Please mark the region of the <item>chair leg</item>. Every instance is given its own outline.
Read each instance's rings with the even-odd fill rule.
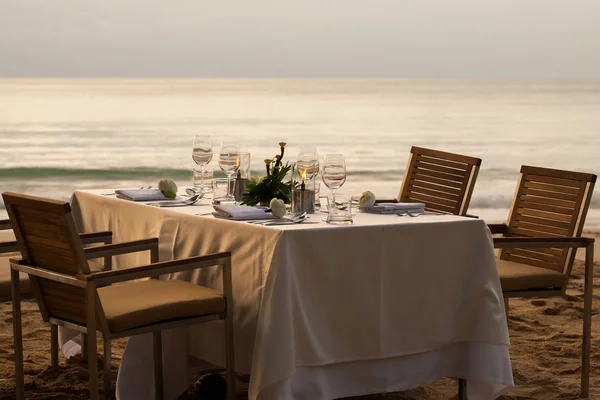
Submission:
[[[162,356],[162,338],[161,331],[153,332],[153,338],[154,360],[154,366],[155,394],[155,400],[162,400],[164,396],[163,387],[163,379]]]
[[[20,292],[20,280],[19,272],[11,268],[11,285],[12,301],[13,323],[14,352],[15,360],[16,400],[24,400],[24,377],[23,354],[22,332],[21,317]]]
[[[87,339],[87,335],[88,334],[84,333],[82,335],[82,348],[81,352],[82,356],[82,361],[85,363],[89,362],[88,361],[88,350]]]
[[[225,342],[226,348],[226,369],[227,391],[227,400],[233,400],[237,398],[237,379],[235,370],[234,355],[234,345],[233,322],[232,312],[228,310],[226,313],[225,324],[225,332],[226,338]]]
[[[467,395],[467,383],[465,379],[459,378],[458,383],[458,400],[468,400]]]
[[[504,300],[505,311],[507,323],[508,323],[509,315],[509,298],[505,297]]]
[[[103,342],[104,352],[103,379],[103,386],[104,398],[107,399],[112,398],[111,372],[111,340],[105,337],[104,338]]]
[[[52,368],[57,368],[58,366],[58,326],[54,324],[50,324],[51,338],[51,364]]]
[[[86,287],[86,314],[87,336],[88,371],[89,381],[89,398],[92,400],[98,400],[99,396],[98,389],[98,376],[96,342],[96,314],[95,310],[96,292],[93,283],[88,283]]]
[[[594,248],[594,244],[592,243],[587,245],[586,250],[584,289],[584,307],[583,324],[582,347],[581,389],[580,398],[589,398],[589,383],[590,361],[591,331],[592,298],[593,284],[593,270]]]

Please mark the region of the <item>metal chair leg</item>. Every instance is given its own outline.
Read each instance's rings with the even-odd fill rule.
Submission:
[[[13,332],[14,344],[15,366],[16,394],[16,400],[24,400],[24,377],[23,354],[22,332],[21,317],[20,292],[20,280],[19,272],[11,268],[11,288],[13,320]]]
[[[468,400],[467,393],[467,383],[465,379],[460,378],[458,381],[458,400]]]
[[[50,324],[51,340],[50,338],[51,344],[51,364],[52,368],[57,368],[58,366],[58,326],[54,324]]]
[[[103,386],[104,398],[107,399],[112,398],[111,372],[111,340],[106,338],[103,339],[104,351],[103,379]]]
[[[86,314],[87,336],[88,369],[89,383],[89,398],[92,400],[98,400],[99,396],[98,389],[97,352],[96,351],[96,315],[95,311],[96,293],[95,288],[93,283],[88,283],[86,287]]]
[[[162,400],[164,396],[163,387],[163,379],[162,356],[162,338],[161,331],[153,332],[154,365],[155,394],[155,400]]]
[[[581,389],[580,398],[585,398],[586,400],[589,396],[589,383],[590,361],[591,329],[593,278],[593,276],[594,243],[589,243],[586,248],[585,270],[584,287],[584,307],[583,324],[582,347]]]

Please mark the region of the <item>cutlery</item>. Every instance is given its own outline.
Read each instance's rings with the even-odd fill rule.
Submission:
[[[158,207],[170,207],[187,206],[195,204],[202,196],[198,194],[182,201],[165,201],[150,203],[145,203],[148,205]]]
[[[404,211],[404,212],[397,213],[398,216],[404,216],[417,217],[423,214],[424,213],[413,213],[408,211]]]
[[[306,212],[296,214],[291,217],[287,218],[271,219],[251,220],[245,221],[252,224],[266,225],[268,224],[283,223],[299,223],[303,221],[308,218]]]

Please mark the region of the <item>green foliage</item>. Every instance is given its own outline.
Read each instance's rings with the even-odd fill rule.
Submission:
[[[283,166],[276,166],[271,169],[270,174],[260,179],[249,182],[246,192],[242,194],[242,204],[253,206],[263,202],[269,203],[271,199],[276,198],[283,200],[287,204],[291,204],[291,181],[284,182],[286,176],[292,167],[287,163]]]

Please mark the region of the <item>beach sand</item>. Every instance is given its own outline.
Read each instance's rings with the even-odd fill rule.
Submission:
[[[566,298],[534,299],[510,299],[509,329],[511,341],[510,353],[516,387],[501,398],[505,400],[552,399],[577,399],[579,391],[583,298],[583,251],[579,251]],[[43,322],[33,301],[24,301],[23,306],[23,320],[25,367],[27,397],[33,399],[88,399],[86,369],[79,358],[66,361],[61,355],[59,370],[49,369],[49,350],[50,330]],[[9,302],[0,303],[0,399],[14,399],[14,366],[13,361],[11,307]],[[600,268],[600,234],[587,232],[586,236],[594,235],[597,239],[595,253],[595,290],[592,323],[592,365],[590,398],[600,398],[600,322],[598,314],[600,303]],[[456,382],[448,379],[442,379],[434,384],[401,393],[365,396],[359,399],[456,399]],[[126,340],[113,340],[113,391],[118,367]],[[247,384],[240,383],[239,399],[246,399]],[[192,385],[186,399],[201,399]]]

